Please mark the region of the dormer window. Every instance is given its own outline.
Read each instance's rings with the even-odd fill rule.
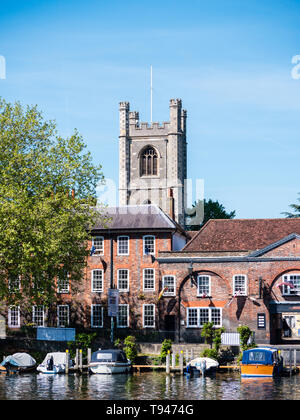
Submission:
[[[158,155],[156,151],[153,147],[149,146],[147,146],[143,151],[141,155],[141,176],[157,176],[158,174]]]

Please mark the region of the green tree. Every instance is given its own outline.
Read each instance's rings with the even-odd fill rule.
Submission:
[[[211,349],[214,337],[214,326],[213,322],[208,322],[204,324],[201,332],[201,336],[205,338],[205,343],[210,345]]]
[[[36,106],[23,108],[20,103],[11,104],[0,98],[0,261],[1,265],[0,278],[0,299],[9,305],[41,304],[48,306],[57,299],[57,279],[69,279],[73,292],[80,283],[88,252],[87,243],[91,227],[99,217],[105,224],[105,219],[95,207],[97,182],[105,182],[100,167],[93,164],[90,153],[86,151],[82,138],[76,130],[71,136],[65,139],[58,135],[55,121],[45,121],[41,113]],[[70,192],[75,191],[75,195]]]
[[[134,363],[138,354],[138,347],[136,342],[136,338],[133,336],[127,336],[124,341],[124,347],[123,349],[126,355],[127,359],[128,359],[133,363]]]
[[[300,217],[300,204],[291,204],[290,206],[293,210],[294,211],[293,213],[289,212],[285,212],[282,214],[284,214],[289,218],[295,218]],[[300,198],[298,198],[298,201],[300,201]]]
[[[200,230],[205,224],[208,220],[213,219],[233,219],[236,215],[235,211],[227,212],[224,206],[217,201],[213,201],[212,199],[206,200],[202,201],[198,201],[193,204],[193,208],[203,209],[203,220],[201,224],[187,226],[187,230],[195,231]]]

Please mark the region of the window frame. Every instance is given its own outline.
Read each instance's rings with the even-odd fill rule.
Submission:
[[[140,177],[158,177],[159,175],[159,156],[158,152],[154,146],[150,145],[146,145],[142,150],[140,156]]]
[[[104,289],[104,270],[102,269],[98,269],[92,269],[91,272],[91,292],[94,293],[102,293]],[[94,281],[100,281],[100,280],[94,280],[94,274],[96,271],[101,272],[101,283],[101,288],[94,288]]]
[[[186,328],[194,328],[196,329],[203,328],[203,324],[200,323],[201,316],[200,315],[200,311],[203,310],[207,311],[208,315],[208,321],[206,322],[212,322],[213,317],[212,316],[213,310],[215,310],[219,312],[220,324],[215,324],[214,323],[213,328],[220,328],[222,327],[223,319],[223,313],[222,308],[210,307],[189,307],[187,308],[186,317]],[[196,311],[197,317],[197,325],[190,325],[189,318],[189,312],[192,311]]]
[[[156,323],[155,308],[156,305],[154,304],[143,304],[143,328],[155,328]],[[153,315],[151,315],[153,318],[153,325],[145,325],[145,311],[146,307],[152,307],[153,309]]]
[[[92,256],[103,256],[104,254],[104,236],[97,235],[92,237],[92,247],[95,247],[94,254],[93,252]],[[102,249],[98,248],[96,248],[95,243],[95,239],[101,239],[102,241]]]
[[[117,324],[117,328],[129,328],[129,304],[119,304],[118,307]],[[126,325],[127,326],[123,325],[119,325],[119,308],[121,307],[125,307],[127,308]]]
[[[197,297],[203,297],[201,296],[206,295],[207,297],[211,297],[212,296],[211,291],[211,276],[209,275],[205,275],[199,274],[197,277]],[[208,293],[200,293],[199,288],[200,290],[199,279],[202,278],[207,278],[208,280],[208,289]],[[202,285],[201,287],[207,287]]]
[[[233,295],[236,296],[247,296],[248,294],[248,280],[247,275],[243,274],[237,274],[233,276]],[[236,278],[238,277],[243,277],[244,279],[244,292],[239,292],[241,291],[236,290]]]
[[[156,236],[154,235],[144,235],[143,238],[143,254],[144,256],[151,255],[155,255],[156,249]],[[153,238],[153,250],[152,252],[148,252],[148,255],[145,251],[146,245],[145,247],[146,239],[148,238]]]
[[[117,237],[117,255],[120,256],[129,256],[130,254],[130,237],[126,235],[121,235]],[[121,253],[120,250],[120,238],[127,238],[127,253]]]
[[[121,268],[117,269],[117,288],[118,288],[120,292],[129,292],[130,286],[130,280],[129,269],[124,268]],[[120,279],[120,271],[126,271],[127,273],[127,288],[125,289],[120,287],[120,281],[124,281],[124,279]]]
[[[8,309],[8,327],[12,329],[16,328],[16,329],[21,327],[20,307],[21,306],[10,306]],[[11,323],[12,317],[12,310],[15,309],[17,310],[17,323],[16,325]]]
[[[143,271],[143,291],[146,292],[155,292],[155,269],[153,268],[144,268]],[[145,288],[145,274],[146,270],[151,270],[153,273],[153,288]],[[149,282],[149,279],[148,280]]]
[[[294,291],[289,286],[285,285],[283,285],[282,294],[284,296],[300,296],[300,286],[299,289],[297,287],[297,292],[295,293],[291,293]],[[287,274],[282,275],[282,281],[285,282],[285,281],[288,282],[293,283],[289,277],[296,276],[300,277],[300,273],[289,273]]]
[[[57,327],[60,328],[64,328],[69,326],[70,324],[70,308],[68,304],[63,304],[61,305],[57,305]],[[60,309],[62,308],[67,308],[67,320],[66,324],[62,325],[61,326],[60,320],[61,316],[60,315]]]
[[[70,292],[70,277],[68,272],[66,272],[66,277],[63,279],[60,279],[58,276],[57,283],[57,293],[62,294],[69,294]],[[67,283],[67,287],[65,290],[64,288],[62,289],[60,288],[60,284],[59,284],[62,280],[66,283],[65,284]]]
[[[104,326],[104,319],[103,315],[104,311],[103,305],[99,304],[92,304],[91,307],[91,328],[103,328]],[[95,319],[94,313],[94,309],[95,307],[99,307],[100,308],[101,316],[101,325],[94,325],[94,317]]]
[[[174,290],[173,292],[164,291],[163,296],[167,296],[165,297],[172,296],[176,296],[176,276],[174,275],[164,275],[162,278],[162,290],[166,287],[168,287],[165,284],[165,278],[173,278],[174,284],[173,286]]]
[[[35,327],[44,327],[45,325],[45,310],[44,305],[33,305],[32,308],[32,321]],[[40,307],[42,310],[42,323],[43,324],[39,325],[35,322],[36,320],[36,312]]]

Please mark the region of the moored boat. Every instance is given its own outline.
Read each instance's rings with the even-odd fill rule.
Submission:
[[[8,356],[4,359],[0,365],[1,371],[8,372],[16,372],[20,373],[32,371],[35,369],[36,365],[36,361],[33,357],[26,353],[15,353],[15,354]]]
[[[48,353],[42,363],[37,367],[37,371],[44,374],[52,374],[65,373],[67,361],[67,357],[69,357],[66,352],[51,352],[53,353]],[[70,360],[69,358],[69,366],[71,365]]]
[[[89,372],[96,374],[106,374],[125,373],[129,373],[131,369],[131,363],[126,357],[125,353],[121,350],[117,350],[113,349],[114,350],[99,350],[93,353],[92,352],[91,360],[89,364]]]
[[[204,357],[199,357],[192,360],[192,361],[187,364],[185,372],[188,373],[192,374],[197,373],[201,373],[202,375],[214,373],[219,366],[219,363],[215,360],[210,358]]]
[[[281,374],[283,370],[283,360],[279,353],[278,349],[269,347],[260,347],[244,351],[241,365],[240,365],[242,377],[269,377],[276,376]]]

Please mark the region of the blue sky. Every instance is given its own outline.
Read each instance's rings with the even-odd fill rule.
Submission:
[[[0,21],[0,54],[6,59],[6,79],[0,79],[0,95],[9,101],[19,100],[24,104],[38,104],[47,119],[56,119],[60,133],[67,137],[75,127],[81,133],[96,163],[102,164],[105,177],[118,182],[118,102],[125,100],[130,101],[132,110],[138,110],[143,121],[150,120],[150,65],[153,66],[154,97],[153,121],[167,121],[169,117],[169,98],[181,98],[188,113],[188,177],[194,180],[204,178],[206,198],[218,199],[229,210],[235,210],[238,218],[270,218],[281,217],[291,203],[296,202],[300,188],[299,180],[300,80],[292,78],[292,57],[300,53],[300,0],[263,0],[259,1],[209,0],[120,1],[35,0],[21,1],[12,0],[1,4]]]

